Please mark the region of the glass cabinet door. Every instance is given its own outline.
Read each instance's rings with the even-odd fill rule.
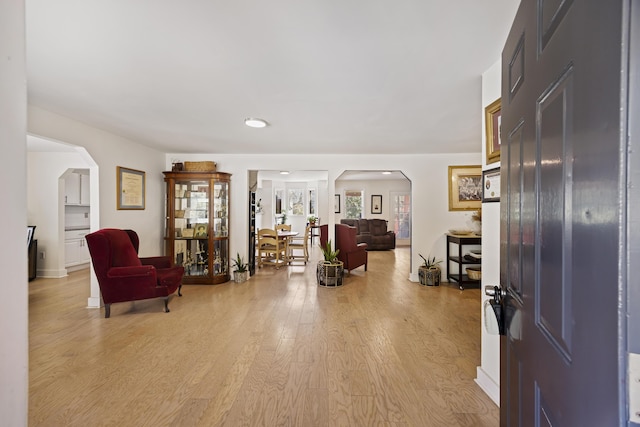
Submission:
[[[182,265],[185,270],[183,284],[215,284],[227,282],[230,278],[229,235],[230,174],[219,172],[168,172],[164,172],[167,185],[165,248],[166,254],[172,257],[176,265]]]
[[[214,265],[214,274],[227,274],[228,262],[228,241],[227,237],[229,232],[228,227],[228,208],[229,186],[228,182],[214,182],[214,196],[213,200],[214,204],[213,217],[214,248],[215,252]],[[226,238],[219,240],[217,238]]]
[[[228,182],[216,182],[214,185],[214,237],[228,237]]]
[[[186,276],[210,276],[210,264],[209,259],[210,253],[208,241],[210,217],[209,212],[209,204],[210,186],[208,181],[185,181],[175,180],[175,189],[174,240],[174,253],[175,263],[184,267]]]

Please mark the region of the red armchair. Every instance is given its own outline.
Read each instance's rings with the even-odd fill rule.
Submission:
[[[138,235],[132,230],[104,229],[85,235],[97,279],[105,306],[105,318],[110,318],[110,307],[112,303],[164,297],[165,312],[169,312],[168,303],[169,296],[177,290],[180,297],[181,283],[184,272],[183,267],[172,265],[170,258],[165,256],[145,258],[139,258],[137,253],[139,245]]]
[[[344,263],[344,267],[348,272],[364,264],[364,270],[367,271],[367,243],[356,243],[356,228],[343,224],[335,224],[336,249],[339,249],[338,258],[340,260]]]

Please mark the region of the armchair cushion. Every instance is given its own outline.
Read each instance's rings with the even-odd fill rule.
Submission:
[[[171,262],[170,257],[166,256],[157,256],[155,257],[150,257],[140,258],[142,265],[149,265],[153,266],[158,269],[171,268]]]

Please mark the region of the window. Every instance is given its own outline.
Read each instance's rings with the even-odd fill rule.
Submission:
[[[362,213],[364,210],[364,202],[363,191],[359,190],[345,190],[345,217],[349,219],[358,219],[362,218]]]
[[[409,193],[397,193],[392,195],[393,217],[393,228],[396,235],[397,239],[409,239],[411,235],[411,224],[410,220],[411,216],[411,198]]]
[[[304,190],[302,189],[290,188],[292,189],[288,189],[288,206],[287,213],[294,215],[305,215],[304,196]]]

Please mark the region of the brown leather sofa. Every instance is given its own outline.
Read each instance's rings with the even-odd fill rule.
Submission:
[[[394,231],[387,231],[387,221],[382,219],[342,219],[339,221],[343,224],[349,225],[356,228],[356,235],[357,243],[367,243],[367,250],[384,250],[395,249],[396,243],[396,237]]]

